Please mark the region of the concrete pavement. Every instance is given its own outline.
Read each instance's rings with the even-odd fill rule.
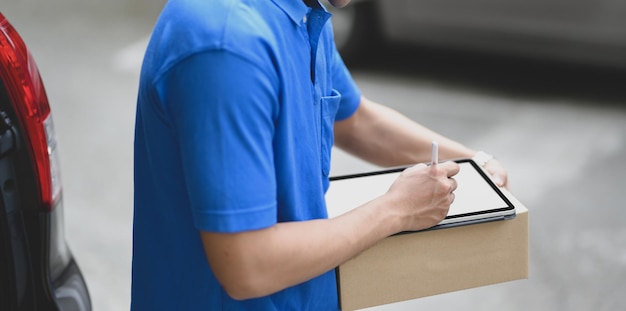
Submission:
[[[615,87],[623,76],[612,72],[554,67],[527,69],[537,65],[501,62],[494,65],[480,58],[457,59],[454,55],[444,58],[410,51],[401,55],[378,54],[378,58],[395,60],[400,66],[379,59],[366,66],[355,67],[355,78],[366,95],[391,106],[432,128],[469,145],[495,154],[510,170],[513,193],[531,210],[531,279],[436,296],[382,307],[373,310],[409,310],[433,308],[443,310],[618,310],[626,308],[626,299],[621,293],[626,291],[626,214],[623,201],[626,169],[626,97]],[[58,139],[63,177],[67,239],[87,279],[95,308],[99,311],[126,310],[129,303],[132,211],[132,149],[135,101],[141,53],[160,4],[141,0],[108,2],[63,0],[54,3],[30,0],[2,4],[1,10],[24,37],[40,67],[52,106]],[[336,151],[333,162],[333,174],[363,171],[373,167]]]

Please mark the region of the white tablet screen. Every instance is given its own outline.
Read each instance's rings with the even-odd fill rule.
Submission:
[[[492,187],[474,167],[468,162],[459,163],[461,168],[460,172],[454,177],[458,185],[457,189],[454,191],[455,199],[451,205],[449,210],[448,217],[461,214],[465,214],[489,210],[502,209],[510,206]]]
[[[513,210],[513,207],[489,181],[479,173],[478,169],[468,160],[459,160],[460,172],[454,177],[458,184],[455,194],[455,199],[450,208],[447,218],[455,218],[470,214],[487,214],[491,211],[505,210]],[[402,171],[385,171],[333,178],[326,196],[330,218],[336,216],[376,198],[385,193]]]

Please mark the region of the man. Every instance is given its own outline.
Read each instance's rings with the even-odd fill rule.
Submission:
[[[169,0],[156,25],[143,63],[138,99],[135,146],[135,195],[132,310],[336,310],[338,306],[334,268],[387,236],[402,231],[428,228],[443,219],[454,197],[456,164],[449,161],[433,167],[421,164],[407,169],[384,195],[339,217],[327,219],[324,194],[329,184],[330,150],[333,144],[367,160],[382,165],[396,165],[425,162],[429,159],[431,140],[439,141],[441,158],[472,157],[476,152],[441,136],[362,96],[336,51],[327,12],[316,1],[288,0]],[[491,159],[485,167],[505,184],[507,174],[497,161]],[[350,0],[330,0],[334,6],[341,7]]]

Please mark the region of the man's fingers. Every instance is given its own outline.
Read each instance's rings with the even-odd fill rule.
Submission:
[[[447,161],[438,165],[439,168],[445,170],[447,178],[448,177],[449,178],[456,175],[460,171],[460,167],[457,162],[451,161]]]
[[[452,192],[453,192],[457,189],[458,185],[457,181],[453,178],[449,178],[451,185],[450,187],[451,191]]]

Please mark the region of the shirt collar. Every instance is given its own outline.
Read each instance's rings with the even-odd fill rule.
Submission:
[[[301,0],[271,0],[287,14],[294,23],[299,24],[302,20],[305,15],[307,15],[311,8],[310,8]],[[322,5],[318,1],[314,7],[315,8],[321,8],[325,10]]]

